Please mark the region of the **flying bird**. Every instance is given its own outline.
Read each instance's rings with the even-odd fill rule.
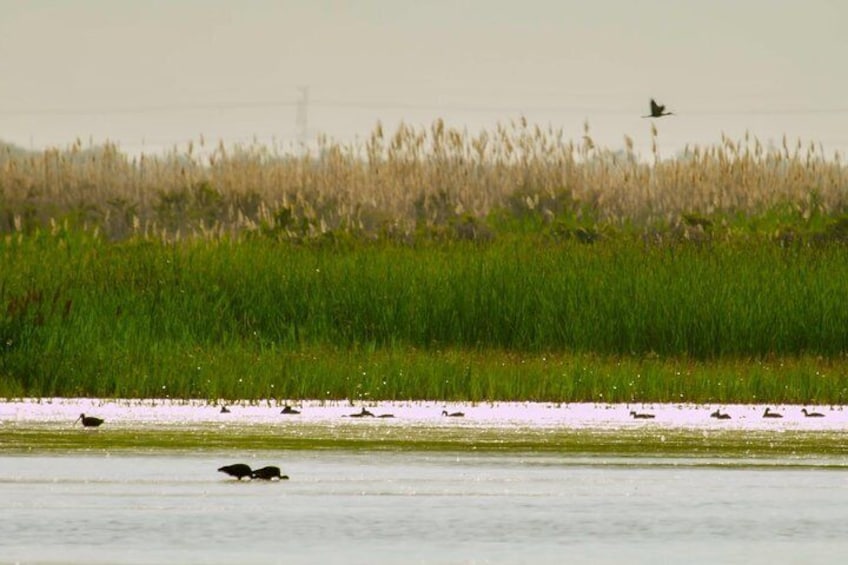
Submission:
[[[672,112],[665,112],[665,105],[659,105],[654,99],[650,99],[650,115],[641,116],[644,118],[658,118],[660,117],[674,115]]]

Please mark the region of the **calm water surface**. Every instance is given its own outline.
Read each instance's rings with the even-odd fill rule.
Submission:
[[[842,461],[758,461],[756,465],[740,460],[577,457],[573,455],[332,452],[264,452],[257,454],[79,455],[0,455],[0,562],[45,563],[588,563],[784,563],[841,562],[848,553],[848,470]],[[215,471],[218,466],[243,461],[254,467],[277,463],[292,478],[289,482],[239,482]]]

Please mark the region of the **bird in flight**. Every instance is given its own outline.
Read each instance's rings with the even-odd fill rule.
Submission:
[[[654,99],[650,99],[650,115],[642,116],[644,118],[657,118],[665,116],[674,115],[672,112],[665,112],[665,105],[659,105]]]

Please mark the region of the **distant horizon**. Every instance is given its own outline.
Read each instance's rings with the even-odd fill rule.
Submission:
[[[380,124],[386,138],[390,138],[402,123],[417,130],[430,128],[438,118],[426,124],[415,124],[399,121],[391,127],[379,120],[370,128],[344,138],[320,132],[311,132],[304,145],[302,140],[295,138],[283,139],[275,137],[243,136],[232,141],[225,138],[212,138],[201,133],[194,137],[189,137],[168,143],[149,143],[143,139],[137,143],[116,139],[97,139],[92,136],[70,136],[67,141],[37,145],[32,140],[27,144],[0,137],[0,146],[10,146],[17,150],[29,153],[39,153],[54,149],[62,151],[69,150],[78,143],[83,150],[98,148],[110,144],[129,157],[145,156],[164,156],[175,151],[186,151],[190,145],[196,154],[209,154],[222,144],[226,149],[260,147],[284,154],[301,153],[303,146],[317,150],[320,137],[343,146],[362,145]],[[745,137],[749,139],[748,146],[753,149],[756,139],[765,151],[782,150],[785,137],[791,155],[801,144],[800,154],[805,154],[812,144],[815,148],[815,153],[824,157],[828,161],[844,161],[848,151],[848,147],[833,147],[815,139],[785,134],[767,138],[759,137],[755,131],[745,131],[736,136],[721,131],[714,139],[705,139],[672,143],[665,140],[662,122],[670,118],[662,118],[661,124],[656,124],[659,155],[663,159],[684,156],[686,150],[703,149],[721,146],[724,138],[745,145]],[[610,139],[605,143],[596,137],[591,123],[583,122],[589,126],[589,136],[597,149],[615,153],[626,151],[625,134],[620,135],[617,141]],[[466,125],[453,124],[443,119],[445,127],[457,129],[474,137],[483,132],[494,133],[500,125],[508,127],[511,122],[518,122],[522,116],[512,118],[473,130]],[[641,139],[632,136],[634,154],[643,159],[652,159],[650,124]],[[564,143],[581,144],[584,136],[582,127],[571,135],[563,128],[557,128],[550,124],[539,124],[528,121],[528,129],[537,126],[543,129],[562,129]]]
[[[848,49],[843,23],[848,20],[848,4],[822,0],[781,3],[763,0],[701,2],[697,0],[600,0],[590,3],[573,0],[475,0],[411,3],[392,0],[314,0],[182,0],[166,3],[118,3],[101,0],[7,0],[0,5],[0,139],[27,149],[68,146],[76,139],[116,143],[127,154],[156,153],[200,139],[228,145],[277,142],[283,146],[324,134],[344,144],[368,136],[379,120],[389,132],[401,122],[424,128],[437,119],[473,134],[525,117],[532,124],[562,128],[565,139],[579,140],[588,121],[595,144],[615,150],[629,135],[638,152],[650,152],[649,98],[655,98],[676,115],[658,120],[660,154],[673,155],[688,145],[715,145],[723,135],[739,140],[748,132],[764,143],[782,144],[782,137],[823,146],[826,155],[848,153],[848,73],[840,72]]]

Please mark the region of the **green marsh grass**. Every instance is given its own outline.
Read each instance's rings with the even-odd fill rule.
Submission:
[[[663,157],[657,149],[660,133],[651,126],[652,154],[637,156],[628,137],[619,152],[595,146],[587,126],[575,143],[560,131],[519,120],[473,135],[437,121],[427,128],[400,127],[389,134],[379,124],[364,141],[345,145],[323,137],[313,147],[283,152],[277,147],[192,144],[163,156],[127,157],[114,145],[0,153],[0,396],[202,397],[212,399],[301,398],[594,401],[845,402],[848,365],[848,170],[839,155],[827,156],[821,146],[785,140],[780,147],[766,147],[752,135]]]
[[[154,429],[136,426],[103,428],[95,431],[55,426],[3,427],[0,431],[0,453],[59,451],[63,452],[76,451],[111,453],[124,451],[135,452],[205,451],[210,452],[237,450],[241,453],[288,450],[402,450],[456,452],[560,453],[581,456],[606,456],[634,458],[692,457],[691,465],[751,466],[759,464],[775,466],[774,459],[780,459],[779,466],[829,465],[842,470],[848,449],[842,433],[788,430],[779,433],[758,431],[659,429],[644,427],[608,430],[559,428],[555,429],[406,426],[373,426],[302,424],[295,426],[246,424],[221,427],[158,426]],[[821,458],[833,458],[829,464]],[[634,460],[621,463],[632,465]]]
[[[504,232],[490,242],[432,241],[411,245],[395,242],[341,241],[304,244],[265,238],[192,239],[175,243],[141,238],[115,244],[91,232],[60,228],[5,236],[0,244],[0,348],[0,395],[204,398],[213,399],[303,398],[588,401],[755,402],[844,403],[848,394],[848,246],[832,243],[824,246],[786,245],[756,234],[715,242],[650,242],[626,233],[587,244],[577,239],[555,240],[544,234]]]

